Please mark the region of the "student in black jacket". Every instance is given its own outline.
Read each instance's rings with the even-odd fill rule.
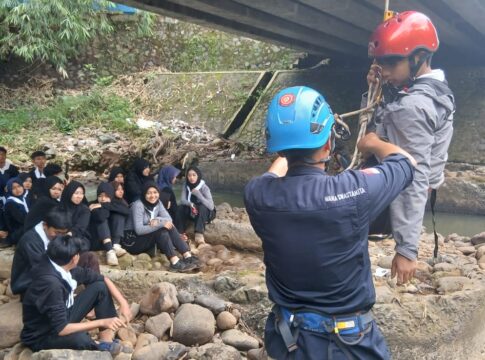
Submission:
[[[46,213],[60,204],[60,199],[64,189],[64,184],[57,176],[50,176],[44,179],[42,186],[38,194],[38,198],[33,200],[33,205],[30,209],[29,213],[26,218],[24,226],[25,231],[26,231],[32,228],[42,221]]]
[[[4,204],[6,200],[4,189],[8,180],[14,177],[17,177],[19,173],[18,168],[14,165],[13,165],[11,161],[7,159],[7,150],[4,146],[0,146],[0,199]]]
[[[177,216],[178,208],[177,202],[175,194],[173,190],[173,186],[177,180],[177,178],[181,171],[172,165],[166,165],[161,168],[158,175],[157,184],[160,190],[161,194],[160,193],[161,200],[168,212],[171,217],[174,224],[178,224],[178,220]]]
[[[129,204],[131,204],[135,201],[141,199],[142,195],[143,186],[147,181],[151,180],[150,173],[150,166],[149,162],[143,159],[139,158],[133,163],[132,170],[128,174],[126,178],[124,186],[125,186],[126,198]]]
[[[7,190],[6,197],[7,199],[5,204],[4,215],[5,222],[8,230],[9,235],[6,241],[10,244],[15,246],[24,232],[24,225],[26,217],[29,211],[29,208],[25,199],[24,196],[25,191],[23,187],[23,182],[20,178],[16,177],[11,179],[7,182],[6,190]]]
[[[29,205],[29,210],[32,206],[33,202],[33,194],[31,190],[32,188],[32,180],[30,174],[28,173],[23,172],[18,175],[18,177],[22,180],[23,184],[23,187],[25,191],[24,196],[25,201],[26,200],[28,207]]]
[[[97,189],[97,201],[88,206],[91,211],[90,228],[92,242],[91,249],[99,249],[101,244],[106,251],[107,263],[113,266],[119,265],[117,257],[125,255],[127,251],[123,249],[120,244],[121,237],[124,231],[126,220],[129,214],[129,208],[122,203],[114,201],[115,193],[114,187],[109,183],[101,183]]]
[[[71,216],[72,227],[70,232],[73,237],[80,237],[90,242],[90,233],[88,229],[91,215],[87,203],[85,196],[85,187],[79,182],[75,181],[71,181],[65,188],[62,194],[61,203],[64,208]]]
[[[23,299],[23,322],[24,326],[21,333],[21,341],[35,352],[46,349],[105,350],[110,352],[114,355],[119,353],[122,348],[121,344],[113,341],[115,331],[124,326],[131,320],[131,312],[128,303],[121,293],[109,279],[88,269],[77,267],[80,255],[84,245],[84,240],[66,235],[57,237],[49,243],[47,253],[33,272],[33,280]],[[81,322],[92,309],[95,310],[97,319],[93,321]],[[100,329],[98,343],[92,340],[87,331]],[[74,292],[80,284],[86,285],[85,289],[74,298]],[[117,315],[112,297],[120,304],[120,319]]]
[[[40,222],[34,227],[26,232],[19,241],[16,248],[13,260],[11,274],[11,289],[14,294],[18,294],[22,297],[32,281],[31,269],[39,263],[46,251],[49,242],[57,236],[67,234],[71,227],[71,223],[70,218],[66,212],[61,209],[58,204],[58,208],[54,208],[44,216],[44,220]]]
[[[47,160],[45,152],[41,151],[34,151],[31,155],[31,159],[35,167],[29,172],[31,176],[33,182],[32,191],[36,198],[42,190],[42,186],[43,180],[39,181],[40,179],[44,179],[47,177],[44,173],[44,168],[45,170]]]

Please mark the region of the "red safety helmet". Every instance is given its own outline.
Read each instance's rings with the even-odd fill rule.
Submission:
[[[398,13],[378,26],[371,36],[368,48],[368,55],[370,58],[393,57],[408,57],[415,51],[420,49],[428,51],[432,53],[436,52],[439,46],[439,41],[436,29],[430,19],[425,15],[419,12],[413,11],[407,11],[402,13]]]

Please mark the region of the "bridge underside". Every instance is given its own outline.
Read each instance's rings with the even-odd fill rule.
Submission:
[[[348,61],[361,61],[366,58],[368,38],[375,26],[381,21],[385,0],[200,0],[118,0],[117,2],[209,27],[296,49],[313,55]],[[438,30],[441,43],[437,59],[442,63],[456,64],[485,65],[485,0],[390,0],[390,8],[395,11],[416,10],[421,11],[430,16]]]

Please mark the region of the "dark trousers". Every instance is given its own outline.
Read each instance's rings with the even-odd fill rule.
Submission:
[[[300,330],[297,342],[298,349],[292,352],[288,352],[275,322],[275,315],[271,312],[267,319],[264,338],[266,351],[271,358],[278,360],[359,360],[363,359],[368,360],[389,360],[391,357],[385,339],[374,321],[370,324],[371,328],[357,345],[347,345],[341,344],[348,352],[347,356],[334,339],[333,335],[316,333],[304,330]],[[340,335],[344,340],[349,341],[357,340],[355,335]]]
[[[205,230],[205,225],[209,222],[211,211],[205,206],[201,204],[195,206],[197,207],[198,213],[194,218],[191,214],[191,207],[186,205],[179,205],[178,208],[177,222],[176,226],[180,233],[184,233],[186,229],[188,221],[194,221],[194,226],[195,232],[204,234]]]
[[[87,286],[85,290],[75,297],[73,306],[67,310],[68,314],[69,323],[79,323],[94,307],[97,319],[102,319],[116,317],[117,315],[112,298],[104,281],[97,281]],[[87,332],[78,332],[65,336],[61,336],[54,334],[48,336],[34,346],[32,346],[32,350],[37,351],[45,349],[63,349],[86,350],[97,350],[96,344],[91,338]]]
[[[92,249],[100,249],[102,245],[102,247],[107,251],[111,250],[113,244],[119,244],[124,232],[126,217],[122,215],[112,213],[109,218],[105,221],[94,224],[91,229],[92,234],[92,241],[94,242],[91,246]],[[111,242],[103,243],[104,239],[111,239]]]
[[[172,229],[168,230],[164,228],[159,229],[151,233],[143,235],[137,235],[132,231],[125,232],[125,236],[122,241],[123,247],[131,254],[138,254],[152,251],[156,245],[168,258],[170,258],[177,255],[176,250],[182,254],[190,250],[186,242],[182,240],[178,231],[173,227]]]

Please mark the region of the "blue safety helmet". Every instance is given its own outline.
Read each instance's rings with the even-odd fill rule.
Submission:
[[[281,90],[271,101],[268,112],[266,122],[266,132],[267,148],[268,152],[277,152],[292,149],[306,149],[319,148],[327,142],[330,136],[334,123],[334,116],[329,106],[322,95],[314,89],[304,86],[296,86]]]

